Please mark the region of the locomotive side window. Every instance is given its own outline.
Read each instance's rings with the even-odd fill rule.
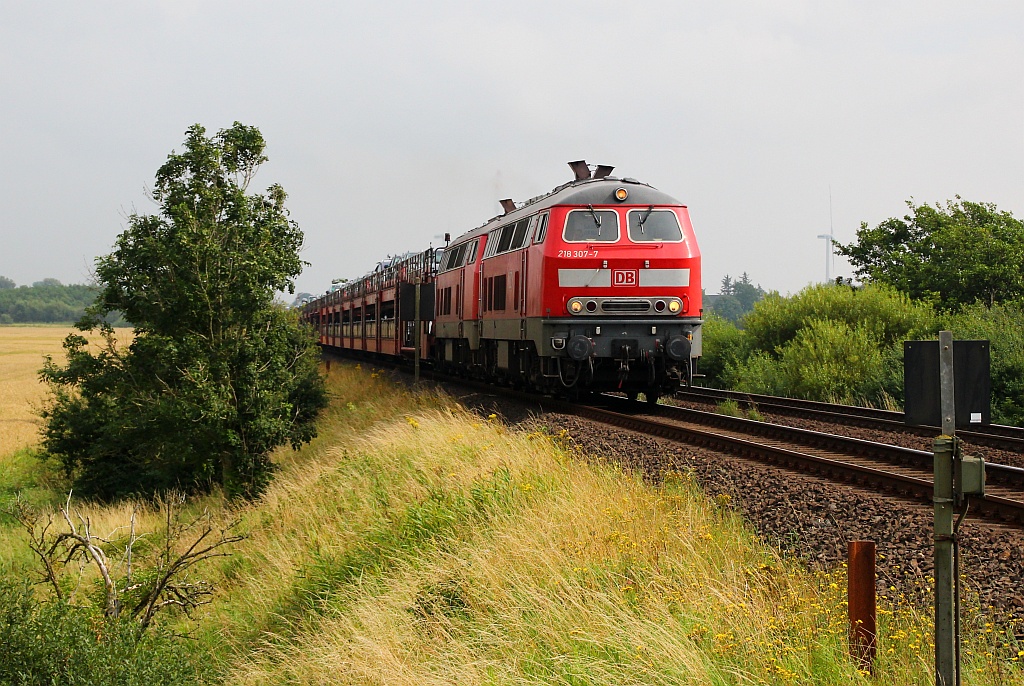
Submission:
[[[612,210],[595,210],[590,208],[579,210],[571,210],[567,216],[562,238],[567,242],[617,242],[619,235],[618,214]]]
[[[470,245],[467,258],[465,261],[465,264],[471,264],[475,262],[479,244],[479,239],[475,239]]]
[[[497,253],[499,239],[502,229],[495,229],[489,232],[485,251],[483,257],[486,258],[491,257]]]
[[[548,221],[548,214],[546,213],[540,216],[536,233],[534,240],[535,244],[543,243],[546,237]]]
[[[483,254],[484,259],[500,254],[520,249],[529,243],[531,226],[534,218],[529,216],[489,232],[486,247]],[[468,262],[472,262],[473,258],[471,255]]]
[[[527,240],[528,236],[528,231],[530,219],[523,219],[516,222],[514,233],[510,247],[510,250],[516,250],[523,247]]]
[[[441,271],[447,271],[461,267],[475,259],[477,244],[477,240],[470,243],[464,243],[448,250],[445,254]]]
[[[656,210],[651,208],[644,210],[630,210],[628,214],[628,235],[630,240],[634,242],[681,242],[683,237],[681,229],[675,213],[670,210]]]
[[[512,243],[513,236],[515,231],[515,224],[509,224],[502,228],[498,242],[497,253],[503,253],[509,250]]]

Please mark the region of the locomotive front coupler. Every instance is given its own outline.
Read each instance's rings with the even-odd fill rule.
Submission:
[[[630,348],[628,345],[623,345],[621,349],[621,357],[619,361],[618,382],[618,388],[621,389],[629,374],[630,368],[630,354],[629,356]]]

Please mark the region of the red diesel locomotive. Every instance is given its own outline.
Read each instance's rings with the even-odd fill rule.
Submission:
[[[353,350],[388,356],[412,356],[416,352],[414,283],[421,283],[421,357],[443,370],[550,392],[622,391],[633,397],[642,392],[650,402],[692,380],[696,358],[701,355],[701,302],[700,255],[686,206],[671,197],[634,179],[610,177],[612,167],[598,166],[594,171],[583,161],[570,163],[576,179],[520,205],[503,199],[503,214],[456,238],[445,248],[411,254],[379,264],[373,272],[303,306],[303,317],[318,329],[324,349]]]

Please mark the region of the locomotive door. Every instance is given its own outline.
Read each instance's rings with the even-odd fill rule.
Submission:
[[[519,301],[516,313],[519,318],[519,339],[520,341],[526,338],[526,294],[526,270],[528,266],[529,256],[529,248],[524,248],[519,252],[522,256],[519,262],[519,292],[517,296]],[[534,231],[534,220],[530,220],[529,227],[526,232],[528,238]],[[527,244],[529,240],[527,237]]]
[[[518,295],[517,293],[518,304],[517,315],[520,320],[520,340],[524,340],[526,336],[527,293],[528,273],[528,261],[529,247],[532,243],[533,234],[536,226],[537,218],[535,217],[531,219],[527,232],[526,246],[521,251],[521,255],[520,272],[518,276]]]
[[[455,310],[458,321],[458,335],[460,339],[464,337],[464,318],[465,303],[467,298],[466,287],[466,272],[470,267],[467,265],[459,271],[459,282],[456,286],[456,295],[455,293],[456,305]]]

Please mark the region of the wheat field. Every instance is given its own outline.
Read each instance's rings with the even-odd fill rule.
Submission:
[[[38,410],[45,396],[46,387],[38,380],[38,371],[42,367],[45,355],[53,355],[57,360],[63,356],[62,341],[71,329],[66,326],[0,326],[0,457],[8,455],[18,449],[37,442],[41,420],[38,415]]]

